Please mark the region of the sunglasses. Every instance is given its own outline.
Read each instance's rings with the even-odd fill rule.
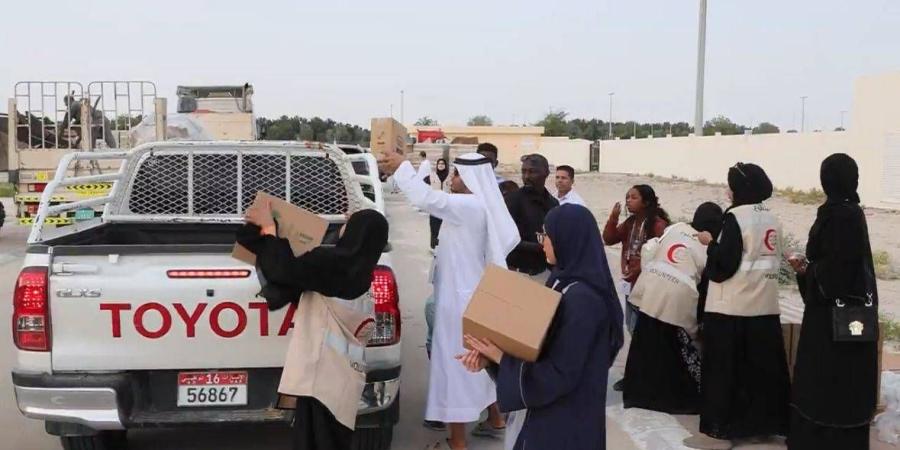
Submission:
[[[737,162],[732,168],[736,169],[745,179],[748,178],[746,174],[742,169],[742,168],[744,164],[740,162]]]
[[[543,245],[545,240],[547,236],[547,232],[536,232],[536,239],[539,244]]]

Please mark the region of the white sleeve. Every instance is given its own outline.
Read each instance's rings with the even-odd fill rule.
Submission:
[[[455,194],[449,194],[439,190],[435,190],[423,183],[417,172],[409,161],[404,161],[393,175],[393,179],[412,205],[426,212],[431,215],[451,223],[460,224],[464,222],[469,203]]]
[[[574,203],[581,206],[587,206],[583,198],[577,193],[579,192],[574,192],[574,199],[573,203]]]
[[[431,165],[429,160],[425,159],[420,165],[416,177],[421,180],[427,177],[431,177]]]

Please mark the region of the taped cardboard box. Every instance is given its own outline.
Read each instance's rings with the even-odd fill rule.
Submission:
[[[463,332],[477,337],[489,339],[506,353],[526,361],[533,362],[537,360],[546,335],[560,302],[561,294],[518,273],[493,265],[489,265],[477,287],[463,316]]]
[[[266,201],[271,202],[272,213],[277,223],[277,232],[279,237],[287,239],[295,256],[298,256],[320,245],[328,228],[328,222],[315,214],[292,204],[282,199],[263,192],[258,192],[253,205],[259,204]],[[256,256],[247,249],[236,242],[231,257],[255,266]]]
[[[397,153],[404,154],[408,151],[407,138],[407,130],[401,123],[392,118],[373,118],[371,122],[371,149],[376,156],[376,158],[381,157],[389,153]]]

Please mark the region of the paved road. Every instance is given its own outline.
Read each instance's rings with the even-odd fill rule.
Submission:
[[[419,449],[444,437],[442,433],[431,432],[421,426],[427,382],[428,364],[423,345],[425,330],[422,303],[432,288],[425,281],[431,256],[427,248],[427,217],[414,211],[396,198],[390,198],[388,202],[395,266],[400,285],[403,319],[403,382],[401,390],[401,421],[395,431],[394,449]],[[289,438],[286,428],[236,428],[230,429],[180,431],[158,430],[132,432],[129,436],[132,450],[230,450],[249,449],[272,450],[289,448]],[[655,450],[685,448],[678,445],[689,429],[696,429],[696,418],[679,418],[638,410],[622,410],[620,395],[610,391],[607,406],[608,448],[618,450],[644,449]],[[41,423],[23,418],[15,407],[9,376],[13,355],[10,332],[0,331],[0,439],[3,448],[19,450],[46,450],[59,448],[58,440],[45,434]],[[0,313],[9,318],[14,281],[21,265],[28,229],[7,225],[0,232]],[[497,441],[473,439],[468,447],[473,450],[501,450],[503,445]],[[624,350],[610,376],[613,381],[621,375],[624,365]],[[610,263],[614,271],[619,270],[615,251],[609,250]]]
[[[431,256],[427,249],[427,217],[413,210],[394,197],[388,199],[394,257],[401,292],[403,320],[403,372],[401,421],[395,431],[394,449],[421,449],[426,444],[443,438],[442,434],[429,431],[420,426],[424,408],[428,365],[423,346],[425,330],[422,305],[431,288],[425,281]],[[622,410],[620,395],[610,391],[607,406],[608,448],[618,450],[645,449],[654,450],[681,449],[680,440],[697,427],[697,417],[676,417],[640,410]],[[134,432],[129,435],[133,450],[167,449],[174,450],[227,450],[250,449],[270,450],[290,448],[287,430],[278,428],[254,429],[241,429],[176,431],[160,430]],[[41,423],[23,418],[15,407],[9,376],[13,355],[10,331],[0,330],[0,440],[2,448],[21,450],[46,450],[59,448],[58,440],[45,434]],[[9,317],[14,282],[21,265],[27,229],[9,225],[0,230],[0,316]],[[475,450],[498,450],[502,448],[501,442],[473,438],[468,448]],[[614,381],[623,372],[625,351],[623,351],[610,377]],[[614,272],[618,271],[618,259],[614,250],[609,249],[609,260]],[[771,449],[784,448],[780,445],[752,445],[739,448]],[[799,316],[800,310],[789,306],[784,313]]]
[[[427,269],[431,256],[427,249],[427,218],[393,200],[390,205],[394,259],[401,290],[403,317],[403,373],[401,422],[395,431],[395,449],[417,449],[442,438],[442,434],[428,431],[420,426],[424,408],[427,379],[427,358],[424,351],[425,324],[422,305],[431,288],[425,281]],[[141,450],[226,450],[251,449],[270,450],[290,448],[287,430],[277,428],[257,429],[198,430],[187,433],[164,430],[142,431],[130,433],[131,448]],[[0,444],[1,448],[20,450],[46,450],[59,448],[58,440],[45,434],[42,423],[23,418],[16,408],[9,375],[13,362],[11,335],[8,329],[0,329]],[[11,301],[15,280],[22,263],[27,229],[15,226],[5,226],[0,233],[0,317],[10,318]],[[502,448],[500,442],[477,440],[468,448],[483,450],[498,450]],[[0,321],[0,327],[9,327],[8,321]]]

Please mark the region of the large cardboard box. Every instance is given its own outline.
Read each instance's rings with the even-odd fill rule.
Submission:
[[[267,201],[271,202],[272,213],[278,225],[277,230],[279,237],[287,239],[295,256],[302,254],[320,245],[327,231],[328,222],[315,214],[292,204],[282,199],[263,192],[258,192],[253,205]],[[241,245],[236,243],[232,253],[232,257],[252,265],[256,263],[256,256]]]
[[[559,305],[561,294],[518,273],[493,265],[489,265],[477,287],[463,316],[463,332],[477,337],[490,339],[506,353],[521,359],[532,362],[537,360],[547,331]]]
[[[401,123],[392,118],[373,118],[371,122],[371,149],[377,157],[390,153],[399,153],[404,154],[407,150],[407,130]]]
[[[793,380],[795,362],[797,357],[801,328],[801,324],[797,323],[782,323],[782,331],[784,339],[784,344],[788,362],[788,367],[791,380]],[[878,352],[878,365],[879,381],[877,385],[877,389],[879,402],[878,409],[883,410],[884,406],[881,402],[880,390],[881,384],[881,377],[884,355],[883,356],[884,340],[883,332],[880,331],[877,344]],[[883,330],[885,326],[883,322],[879,324],[879,330]]]

